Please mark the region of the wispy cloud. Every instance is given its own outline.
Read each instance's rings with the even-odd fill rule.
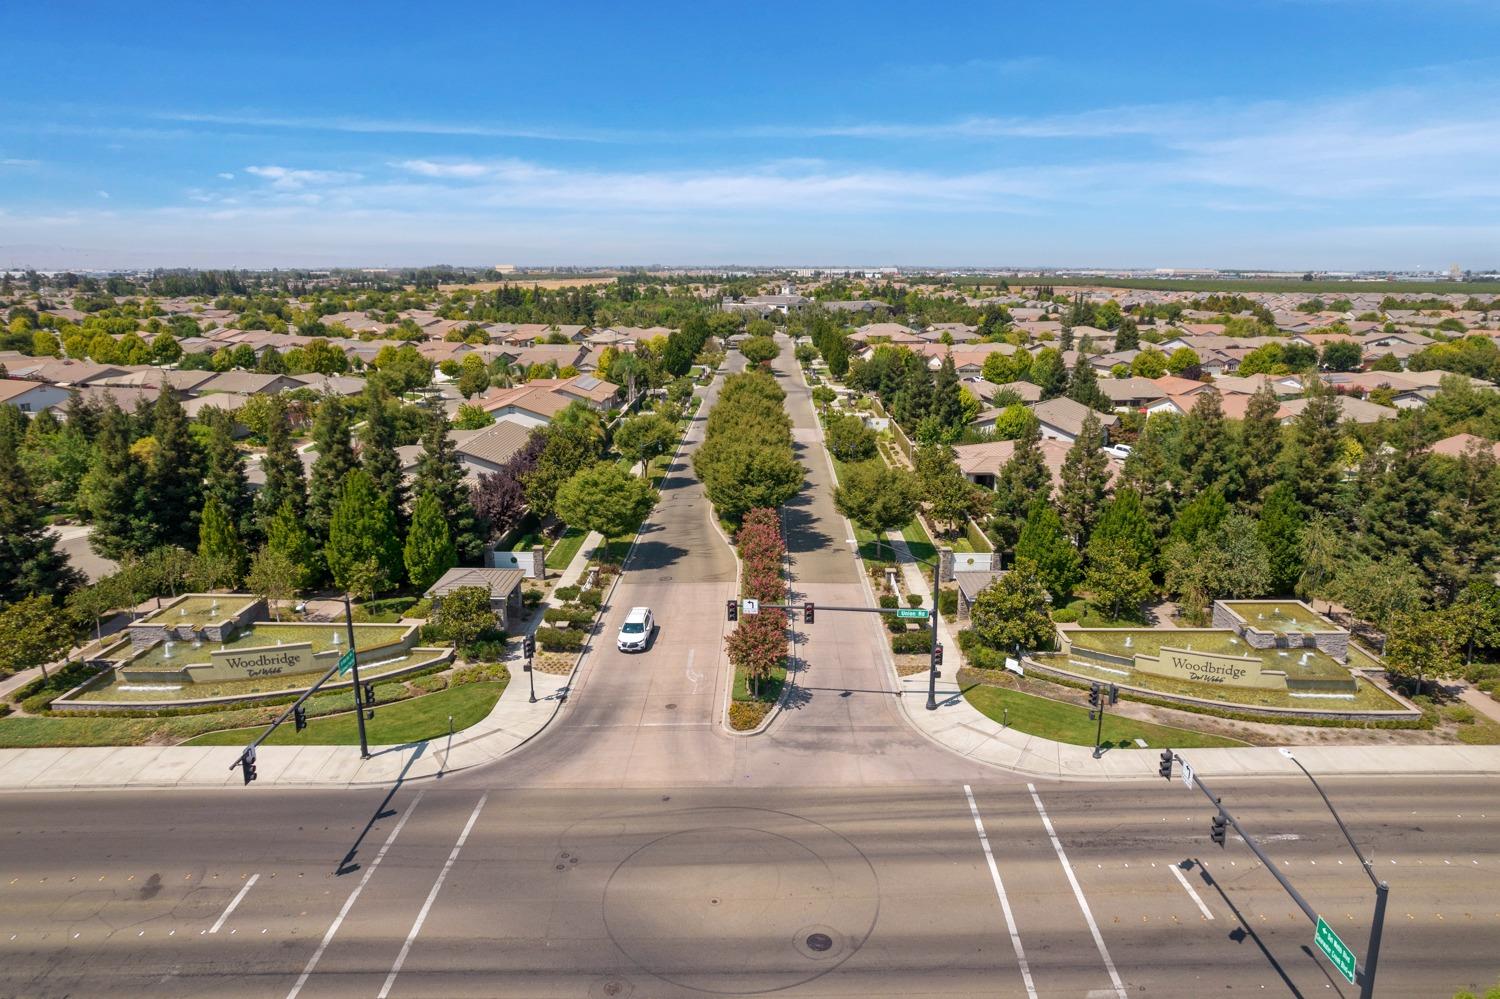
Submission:
[[[341,116],[304,116],[250,113],[208,113],[171,111],[155,113],[152,117],[163,120],[207,125],[365,134],[418,135],[531,139],[586,142],[609,142],[624,141],[638,134],[606,129],[545,127],[411,119],[393,119]]]
[[[10,157],[0,158],[0,167],[23,168],[34,168],[40,165],[40,161],[35,159],[30,159]]]
[[[280,190],[298,190],[309,185],[341,184],[360,180],[362,175],[356,172],[312,169],[295,169],[277,165],[268,165],[262,166],[252,165],[245,168],[246,173],[270,181],[274,187]]]

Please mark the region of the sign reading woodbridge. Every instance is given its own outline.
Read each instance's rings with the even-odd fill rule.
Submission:
[[[1163,647],[1158,656],[1135,655],[1134,668],[1141,672],[1201,683],[1263,688],[1285,688],[1285,678],[1282,673],[1263,673],[1262,661],[1258,658],[1213,654]]]
[[[327,667],[315,661],[310,643],[249,649],[216,651],[210,654],[210,664],[206,667],[196,666],[191,670],[195,683],[210,680],[243,680],[311,672]]]

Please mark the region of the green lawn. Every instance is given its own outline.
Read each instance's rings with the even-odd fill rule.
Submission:
[[[587,532],[570,526],[548,552],[545,558],[545,564],[548,569],[560,571],[567,568],[582,546]]]
[[[966,688],[963,695],[977,710],[994,721],[1001,722],[1008,708],[1008,725],[1017,731],[1073,745],[1093,746],[1097,723],[1088,719],[1089,711],[1084,708],[1002,687],[979,684]],[[1133,720],[1106,713],[1103,729],[1103,746],[1124,749],[1139,748],[1133,740],[1144,739],[1150,748],[1189,748],[1242,746],[1246,744],[1239,741],[1192,731]]]
[[[492,709],[506,686],[505,682],[483,682],[451,687],[435,693],[387,705],[377,705],[375,718],[367,722],[367,738],[371,745],[403,744],[445,736],[448,731],[448,717],[452,715],[454,731],[465,729],[483,719]],[[357,719],[353,712],[310,720],[306,729],[299,734],[290,723],[284,724],[266,741],[266,745],[353,745],[358,743]],[[248,743],[258,729],[250,728],[216,731],[190,740],[184,745],[205,746],[233,746]]]
[[[901,532],[913,556],[919,560],[935,561],[937,557],[937,549],[919,519],[913,519]]]
[[[759,697],[753,696],[748,685],[748,677],[742,669],[736,669],[732,694],[732,701],[758,701],[774,704],[779,698],[786,681],[787,672],[784,667],[777,667],[770,677],[761,681]]]

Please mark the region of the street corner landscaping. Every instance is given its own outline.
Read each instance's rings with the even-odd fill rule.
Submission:
[[[785,603],[787,588],[784,566],[786,551],[776,510],[757,507],[746,514],[736,535],[737,551],[742,563],[741,593],[743,600],[735,627],[727,639],[728,659],[735,669],[728,712],[729,725],[738,732],[758,728],[784,693],[789,659],[789,623],[785,611],[764,605]],[[752,600],[757,610],[751,614]]]

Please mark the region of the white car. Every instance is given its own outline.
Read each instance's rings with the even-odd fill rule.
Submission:
[[[651,610],[647,607],[633,607],[628,613],[617,636],[617,648],[623,652],[645,651],[649,645],[655,624]]]
[[[1123,444],[1117,444],[1105,448],[1105,452],[1121,460],[1128,459],[1132,451],[1131,446]]]

